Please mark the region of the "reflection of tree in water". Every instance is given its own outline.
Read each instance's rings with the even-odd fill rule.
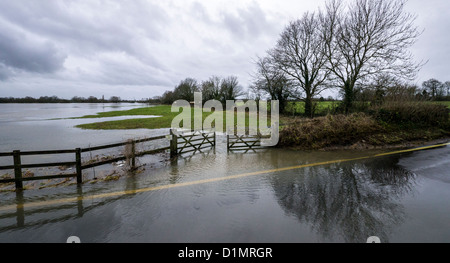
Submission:
[[[398,158],[384,158],[357,163],[344,163],[296,170],[293,174],[273,177],[273,187],[281,205],[286,211],[295,215],[301,222],[310,224],[312,229],[318,233],[325,240],[343,240],[347,242],[365,242],[369,236],[377,236],[387,243],[390,230],[403,221],[404,214],[402,205],[396,202],[403,195],[411,191],[415,181],[415,175],[396,165]]]

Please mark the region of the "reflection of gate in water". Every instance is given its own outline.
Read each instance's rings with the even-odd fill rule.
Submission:
[[[246,152],[251,150],[253,151],[257,149],[263,149],[267,147],[261,145],[261,139],[266,138],[266,137],[259,136],[255,136],[241,135],[243,136],[235,135],[227,135],[227,150],[228,152],[237,151],[246,151]]]

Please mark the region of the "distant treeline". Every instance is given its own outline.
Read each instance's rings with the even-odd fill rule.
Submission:
[[[0,103],[127,103],[144,102],[148,102],[148,99],[136,100],[123,100],[117,96],[113,96],[108,99],[99,98],[92,96],[88,97],[88,98],[76,96],[70,99],[66,99],[60,98],[56,96],[42,96],[38,98],[35,98],[28,96],[23,98],[4,97],[0,97]]]
[[[167,91],[161,96],[157,96],[148,100],[151,102],[157,102],[169,105],[178,100],[185,100],[190,102],[194,101],[194,92],[201,92],[202,96],[203,102],[210,100],[216,100],[224,103],[228,100],[234,100],[246,94],[243,87],[239,83],[237,76],[229,76],[224,78],[217,76],[212,76],[207,80],[199,82],[193,78],[187,78],[183,80],[172,90]]]

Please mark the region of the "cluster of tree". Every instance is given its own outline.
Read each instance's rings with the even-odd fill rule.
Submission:
[[[443,83],[435,79],[431,79],[423,82],[421,87],[413,84],[403,83],[387,76],[382,76],[375,80],[370,84],[365,87],[357,86],[355,89],[355,100],[363,102],[370,102],[378,105],[386,101],[393,101],[434,100],[442,101],[445,100],[450,100],[450,81]]]
[[[355,0],[351,1],[335,0],[328,0],[325,10],[305,14],[300,19],[290,22],[283,31],[274,48],[270,49],[264,57],[259,57],[256,62],[257,70],[252,88],[253,92],[259,96],[266,95],[275,100],[280,100],[280,111],[289,99],[302,99],[305,103],[305,114],[313,117],[313,99],[326,89],[335,87],[340,89],[343,98],[342,107],[346,113],[352,110],[358,87],[365,88],[376,79],[382,76],[389,76],[396,79],[413,80],[423,63],[415,63],[409,49],[421,34],[414,23],[416,17],[405,11],[405,0],[392,1],[376,0]]]
[[[419,99],[423,99],[421,89],[416,85],[403,82],[394,79],[388,75],[384,75],[386,76],[381,76],[373,81],[367,85],[363,86],[356,86],[354,96],[355,100],[359,102],[371,102],[372,105],[380,105],[387,101],[411,101]]]
[[[422,84],[422,97],[423,95],[426,99],[437,100],[450,100],[450,81],[447,81],[443,83],[438,80],[434,79],[429,79],[431,80],[424,81]]]
[[[171,104],[177,100],[185,100],[190,102],[194,101],[194,92],[202,92],[202,96],[203,102],[210,100],[216,100],[224,103],[228,100],[234,100],[243,95],[244,95],[242,86],[240,85],[236,76],[231,76],[224,78],[216,76],[211,76],[208,80],[200,82],[192,78],[187,78],[178,84],[173,91],[166,91],[159,99],[162,104]]]
[[[69,99],[58,98],[57,96],[42,96],[38,98],[35,98],[29,96],[22,98],[5,97],[0,98],[0,103],[108,103],[131,102],[136,102],[134,101],[129,101],[121,100],[121,97],[113,96],[108,99],[99,98],[92,96],[87,98],[81,97],[76,96],[69,100]]]

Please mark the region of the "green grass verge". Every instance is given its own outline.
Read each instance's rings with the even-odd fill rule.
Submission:
[[[160,106],[140,108],[122,111],[101,112],[95,115],[86,115],[77,119],[90,118],[96,118],[115,117],[122,116],[145,115],[151,115],[162,116],[156,118],[130,119],[114,121],[99,122],[77,125],[76,127],[84,129],[139,129],[144,128],[148,129],[169,128],[171,125],[172,119],[180,113],[175,112],[171,112],[171,107],[166,105],[160,105]]]
[[[172,123],[173,118],[174,118],[182,112],[171,112],[171,105],[158,105],[160,106],[140,108],[123,111],[102,112],[95,115],[88,115],[76,118],[73,119],[94,118],[99,118],[123,116],[144,115],[151,115],[162,116],[155,118],[149,118],[131,119],[112,121],[99,122],[77,125],[76,127],[84,129],[104,130],[119,129],[149,129],[170,128]],[[202,117],[202,124],[208,116],[212,114],[203,112]],[[226,120],[226,112],[223,110],[223,124],[225,130]],[[246,127],[249,123],[248,113],[246,115]],[[191,116],[194,116],[194,110],[192,107],[191,112]],[[193,118],[190,126],[194,127]],[[235,126],[237,122],[235,115]],[[259,125],[259,119],[257,123]]]
[[[288,102],[286,106],[286,114],[291,115],[303,115],[305,112],[305,103],[300,101],[301,102]],[[339,101],[318,101],[313,103],[315,103],[315,113],[318,114],[324,114],[330,110],[334,107],[336,107],[339,103]]]
[[[450,110],[450,101],[437,101],[432,103],[444,105],[448,107]]]
[[[73,119],[94,118],[114,117],[123,116],[144,115],[153,115],[164,116],[172,114],[176,117],[177,113],[172,113],[171,110],[171,106],[167,105],[157,105],[159,106],[149,107],[138,108],[122,111],[114,111],[102,112],[98,113],[95,115],[84,115],[86,116],[71,118]]]
[[[361,142],[374,146],[386,146],[405,143],[411,141],[422,140],[427,141],[450,136],[450,124],[434,125],[410,121],[401,113],[411,112],[413,117],[422,116],[424,120],[428,119],[432,120],[434,115],[430,107],[420,104],[408,105],[397,108],[386,108],[383,116],[371,116],[363,113],[352,114],[347,116],[343,115],[329,115],[325,117],[317,117],[313,119],[302,118],[286,115],[280,117],[280,146],[292,146],[304,149],[318,149],[336,146],[346,146]],[[171,105],[161,105],[159,106],[133,109],[124,111],[103,112],[96,115],[83,116],[79,118],[98,118],[123,116],[144,115],[156,115],[161,117],[156,118],[132,119],[91,123],[76,126],[85,129],[147,129],[170,128],[173,118],[177,116],[180,112],[171,112]],[[397,118],[405,117],[404,121],[382,121],[384,115]],[[334,102],[320,102],[319,105],[323,108],[329,107]],[[202,122],[212,113],[203,113]],[[443,104],[450,108],[450,102],[432,102]],[[226,112],[223,112],[224,126],[226,121]],[[245,124],[248,125],[248,117]]]

